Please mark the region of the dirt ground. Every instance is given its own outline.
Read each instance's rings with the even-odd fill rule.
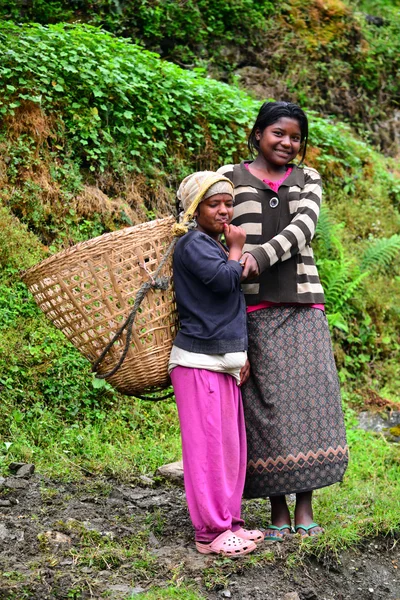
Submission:
[[[237,600],[400,600],[400,543],[392,538],[368,540],[356,548],[341,555],[338,561],[326,555],[322,561],[312,557],[302,558],[297,537],[284,543],[261,543],[254,553],[235,561],[197,554],[192,541],[192,534],[182,487],[145,477],[131,485],[84,476],[79,483],[57,483],[37,474],[23,477],[0,478],[0,600],[97,599],[125,600],[135,597],[156,586],[180,585],[184,589],[197,585],[206,599],[230,598]],[[258,511],[266,509],[265,501],[245,501],[244,511],[248,526],[252,526]]]

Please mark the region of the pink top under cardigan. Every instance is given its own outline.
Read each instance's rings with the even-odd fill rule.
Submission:
[[[256,305],[248,306],[246,310],[248,314],[261,309],[280,306],[288,306],[288,303],[275,303],[267,301],[264,301]],[[277,181],[271,181],[266,179],[262,179],[263,183],[267,185],[274,191],[278,193],[279,188],[292,171],[292,167],[289,167],[281,179]],[[291,304],[294,306],[304,306],[317,309],[324,311],[324,304]],[[245,168],[250,172],[249,163],[244,163]]]

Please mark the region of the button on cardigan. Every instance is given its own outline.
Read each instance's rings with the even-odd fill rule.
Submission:
[[[257,279],[241,284],[246,298],[247,305],[256,305],[263,301],[279,303],[324,304],[324,295],[314,258],[311,242],[314,235],[320,209],[322,193],[321,179],[319,173],[313,168],[290,165],[293,170],[280,187],[278,193],[248,171],[243,163],[236,165],[227,165],[217,170],[234,182],[234,218],[232,223],[245,229],[247,236],[243,251],[252,254],[259,265],[260,275]]]

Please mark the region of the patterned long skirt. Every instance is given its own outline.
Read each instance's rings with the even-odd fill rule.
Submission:
[[[288,306],[258,310],[248,314],[249,344],[249,356],[251,367],[251,377],[242,389],[246,424],[248,451],[247,475],[244,495],[248,498],[272,496],[307,491],[326,486],[342,480],[348,461],[348,454],[338,378],[332,350],[330,335],[324,311],[307,307]]]

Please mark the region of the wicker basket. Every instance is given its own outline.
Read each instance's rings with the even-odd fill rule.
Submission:
[[[171,227],[175,221],[172,216],[110,233],[76,245],[49,258],[25,272],[22,278],[32,293],[38,305],[57,328],[61,330],[78,350],[93,363],[98,357],[131,312],[139,288],[155,272],[172,240]],[[126,358],[117,372],[105,379],[123,394],[134,395],[153,387],[163,388],[169,384],[167,369],[169,355],[177,329],[177,314],[172,285],[166,291],[151,288],[144,298],[137,313],[133,327],[131,343]],[[100,375],[111,371],[121,356],[127,335],[125,331],[112,347],[98,369]],[[172,260],[170,256],[160,274],[172,277]]]

